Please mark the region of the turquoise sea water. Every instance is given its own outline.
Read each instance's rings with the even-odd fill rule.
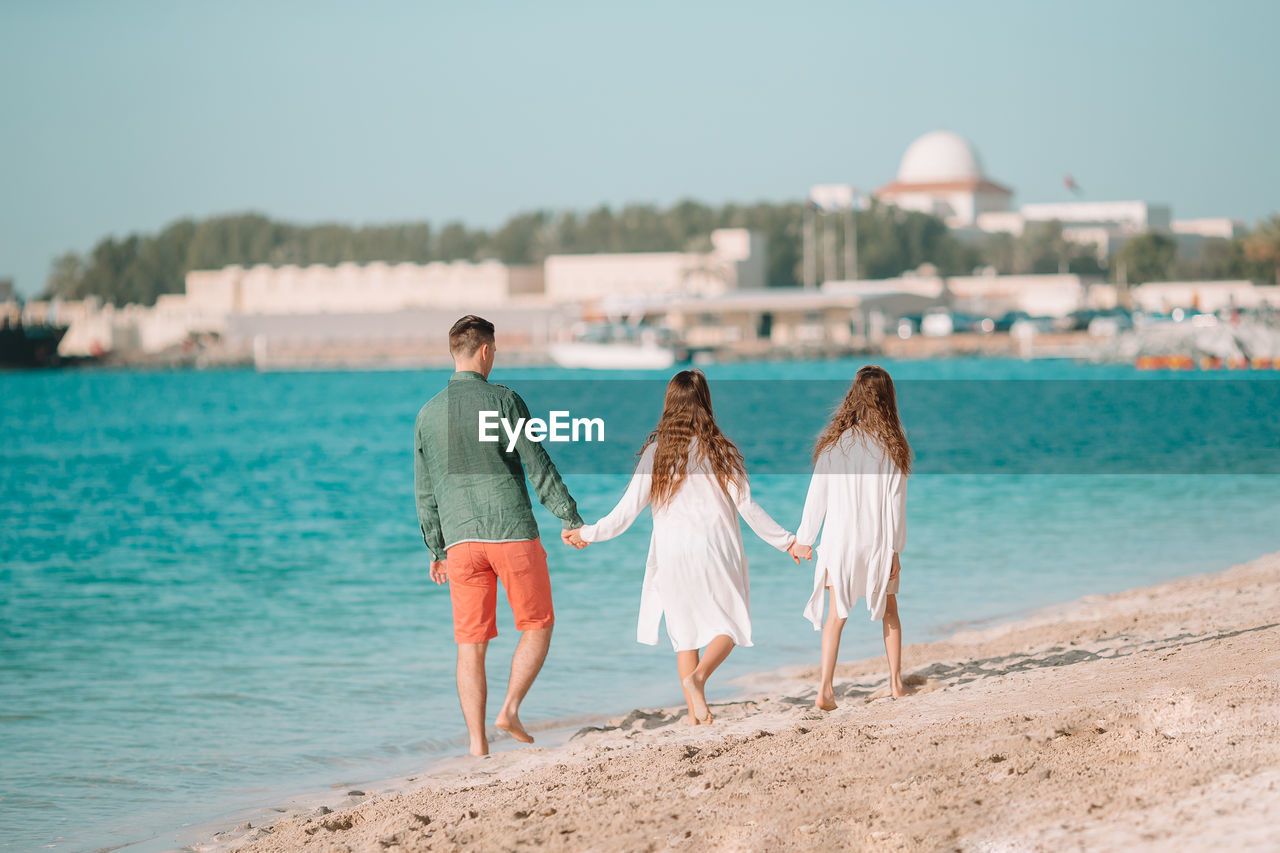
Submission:
[[[0,374],[0,516],[0,848],[82,850],[124,844],[298,793],[412,772],[464,743],[452,678],[453,656],[447,591],[430,583],[412,501],[411,427],[418,408],[446,381],[448,371],[379,373],[87,372]],[[1227,566],[1280,548],[1274,514],[1280,489],[1275,377],[1223,384],[1225,396],[1167,409],[1161,401],[1195,398],[1199,386],[1169,376],[1159,388],[1131,370],[1050,363],[968,361],[891,364],[920,472],[911,480],[901,605],[907,641],[937,636],[960,623],[1012,616],[1037,606]],[[558,620],[551,656],[522,713],[528,722],[675,703],[680,697],[671,650],[633,642],[648,520],[619,540],[575,552],[558,544],[559,523],[538,507],[551,562]],[[796,525],[807,484],[804,450],[859,362],[734,365],[708,369],[722,423],[747,456],[757,500],[787,528]],[[525,391],[535,414],[560,401],[575,414],[618,416],[615,446],[549,446],[588,521],[609,511],[624,485],[634,436],[652,427],[665,373],[631,385],[564,370],[498,368],[493,378]],[[812,575],[746,532],[756,646],[735,651],[711,690],[728,696],[732,675],[816,660],[818,636],[801,616]],[[490,647],[491,694],[501,695],[515,634],[500,603],[500,637]],[[879,627],[855,615],[844,635],[849,658],[880,652]],[[1025,465],[989,453],[1014,446]],[[1098,380],[1121,394],[1089,391]]]

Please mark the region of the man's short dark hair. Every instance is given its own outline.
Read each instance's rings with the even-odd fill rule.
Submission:
[[[492,323],[476,315],[466,315],[454,323],[449,332],[449,347],[451,355],[455,357],[470,357],[484,344],[494,345],[495,339],[495,328]]]

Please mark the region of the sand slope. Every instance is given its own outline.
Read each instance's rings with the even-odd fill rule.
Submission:
[[[240,837],[245,851],[521,849],[574,850],[761,850],[856,849],[899,850],[1274,850],[1280,848],[1280,553],[1224,572],[1115,595],[1092,597],[1015,623],[907,648],[904,665],[922,692],[901,701],[885,699],[882,659],[854,662],[840,671],[841,709],[828,715],[812,710],[811,672],[776,674],[771,692],[753,701],[718,706],[715,726],[694,728],[667,712],[637,712],[609,727],[588,729],[564,747],[522,749],[463,763],[463,771],[425,779],[425,788],[368,800],[345,810],[300,816]]]

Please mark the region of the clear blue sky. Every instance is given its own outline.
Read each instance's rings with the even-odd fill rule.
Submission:
[[[42,289],[51,256],[68,249],[87,251],[103,235],[155,230],[178,217],[251,210],[300,221],[460,220],[490,226],[519,210],[696,198],[711,201],[799,198],[814,182],[847,181],[870,189],[892,178],[905,145],[922,133],[942,126],[974,141],[991,176],[1014,187],[1019,202],[1063,198],[1062,175],[1071,172],[1090,199],[1138,198],[1172,203],[1176,216],[1232,216],[1251,221],[1280,208],[1280,2],[1007,1],[997,2],[581,3],[219,2],[4,0],[0,7],[0,266],[28,295]]]

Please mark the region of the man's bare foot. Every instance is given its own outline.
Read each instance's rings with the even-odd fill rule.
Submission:
[[[486,738],[478,741],[472,739],[470,746],[470,755],[477,757],[487,756],[489,753],[489,746]]]
[[[497,728],[507,732],[517,741],[524,743],[533,743],[534,739],[524,728],[515,712],[509,713],[503,710],[496,719],[495,724]]]
[[[834,691],[828,688],[820,690],[815,701],[815,706],[819,709],[825,711],[833,711],[837,709],[837,704],[835,700]]]
[[[699,679],[696,671],[682,680],[682,684],[689,698],[689,705],[696,724],[709,724],[711,720],[711,713],[705,699],[704,690],[704,681]]]

